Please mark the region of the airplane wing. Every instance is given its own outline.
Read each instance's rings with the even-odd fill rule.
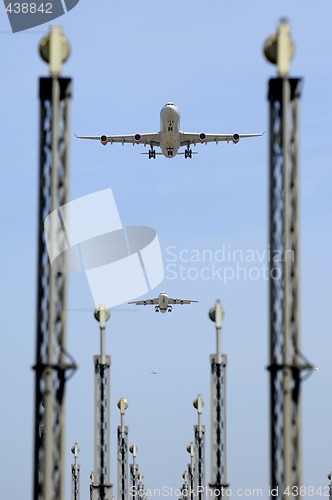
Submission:
[[[265,133],[247,134],[212,134],[198,133],[180,132],[180,136],[181,146],[184,146],[192,144],[196,145],[198,143],[206,143],[213,142],[217,143],[223,141],[237,143],[241,138],[245,138],[262,136]]]
[[[109,136],[108,135],[90,136],[77,136],[75,133],[76,138],[95,140],[99,140],[104,146],[108,143],[119,143],[126,144],[124,143],[135,144],[140,144],[149,145],[153,144],[154,145],[159,146],[160,142],[159,133],[148,133],[146,134],[117,135]]]
[[[155,305],[159,304],[159,298],[155,298],[153,299],[140,300],[138,301],[128,302],[128,304],[145,305]]]
[[[174,305],[178,304],[178,305],[194,303],[195,301],[196,303],[199,301],[195,300],[179,299],[177,299],[168,297],[168,304],[172,304]]]

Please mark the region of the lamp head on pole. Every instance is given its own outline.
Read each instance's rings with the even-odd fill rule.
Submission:
[[[39,51],[42,58],[45,62],[49,63],[50,70],[51,76],[58,76],[61,74],[62,64],[69,58],[70,52],[70,45],[68,40],[62,32],[61,26],[52,26],[49,34],[41,40],[39,47]]]
[[[100,325],[100,328],[105,328],[106,326],[106,322],[110,317],[110,313],[109,309],[107,309],[105,305],[101,304],[98,308],[95,309],[94,315],[96,320],[99,321]]]
[[[222,321],[225,316],[225,312],[221,304],[220,300],[217,300],[215,306],[209,310],[209,316],[211,320],[212,321],[216,323],[216,328],[220,329],[222,325]]]
[[[124,398],[120,398],[117,405],[120,411],[121,415],[124,415],[125,412],[128,407],[128,403],[126,399]]]
[[[198,397],[194,400],[193,405],[195,409],[197,409],[198,414],[202,414],[203,409],[204,405],[204,402],[202,397],[200,396],[202,395],[198,395]]]
[[[269,37],[264,44],[264,54],[267,60],[277,66],[277,70],[279,77],[288,76],[290,72],[290,64],[295,52],[295,46],[291,37],[290,27],[286,18],[282,18],[277,29],[277,33]]]

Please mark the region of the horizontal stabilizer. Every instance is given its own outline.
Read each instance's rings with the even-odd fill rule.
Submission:
[[[148,152],[141,152],[142,155],[147,155],[150,153]],[[163,155],[163,153],[159,152],[155,152],[156,155]]]

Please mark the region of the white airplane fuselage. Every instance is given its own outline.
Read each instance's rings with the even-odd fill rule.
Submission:
[[[180,147],[180,135],[179,131],[180,123],[180,112],[176,105],[170,103],[165,105],[161,110],[160,115],[160,147],[163,154],[166,158],[173,158],[177,153]]]
[[[168,294],[164,292],[161,292],[159,295],[159,312],[164,313],[166,313],[169,307],[168,304]]]

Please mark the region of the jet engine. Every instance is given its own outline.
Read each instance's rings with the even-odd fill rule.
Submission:
[[[100,142],[104,145],[107,145],[107,137],[106,135],[102,135],[100,138]]]
[[[199,135],[199,139],[201,143],[204,143],[206,138],[206,134],[204,133],[200,133]]]
[[[136,136],[134,136],[136,144],[139,144],[141,142],[142,138],[140,134],[138,133],[136,134],[134,135]]]
[[[234,144],[237,144],[238,143],[240,139],[239,134],[233,134],[233,136],[232,140]]]

